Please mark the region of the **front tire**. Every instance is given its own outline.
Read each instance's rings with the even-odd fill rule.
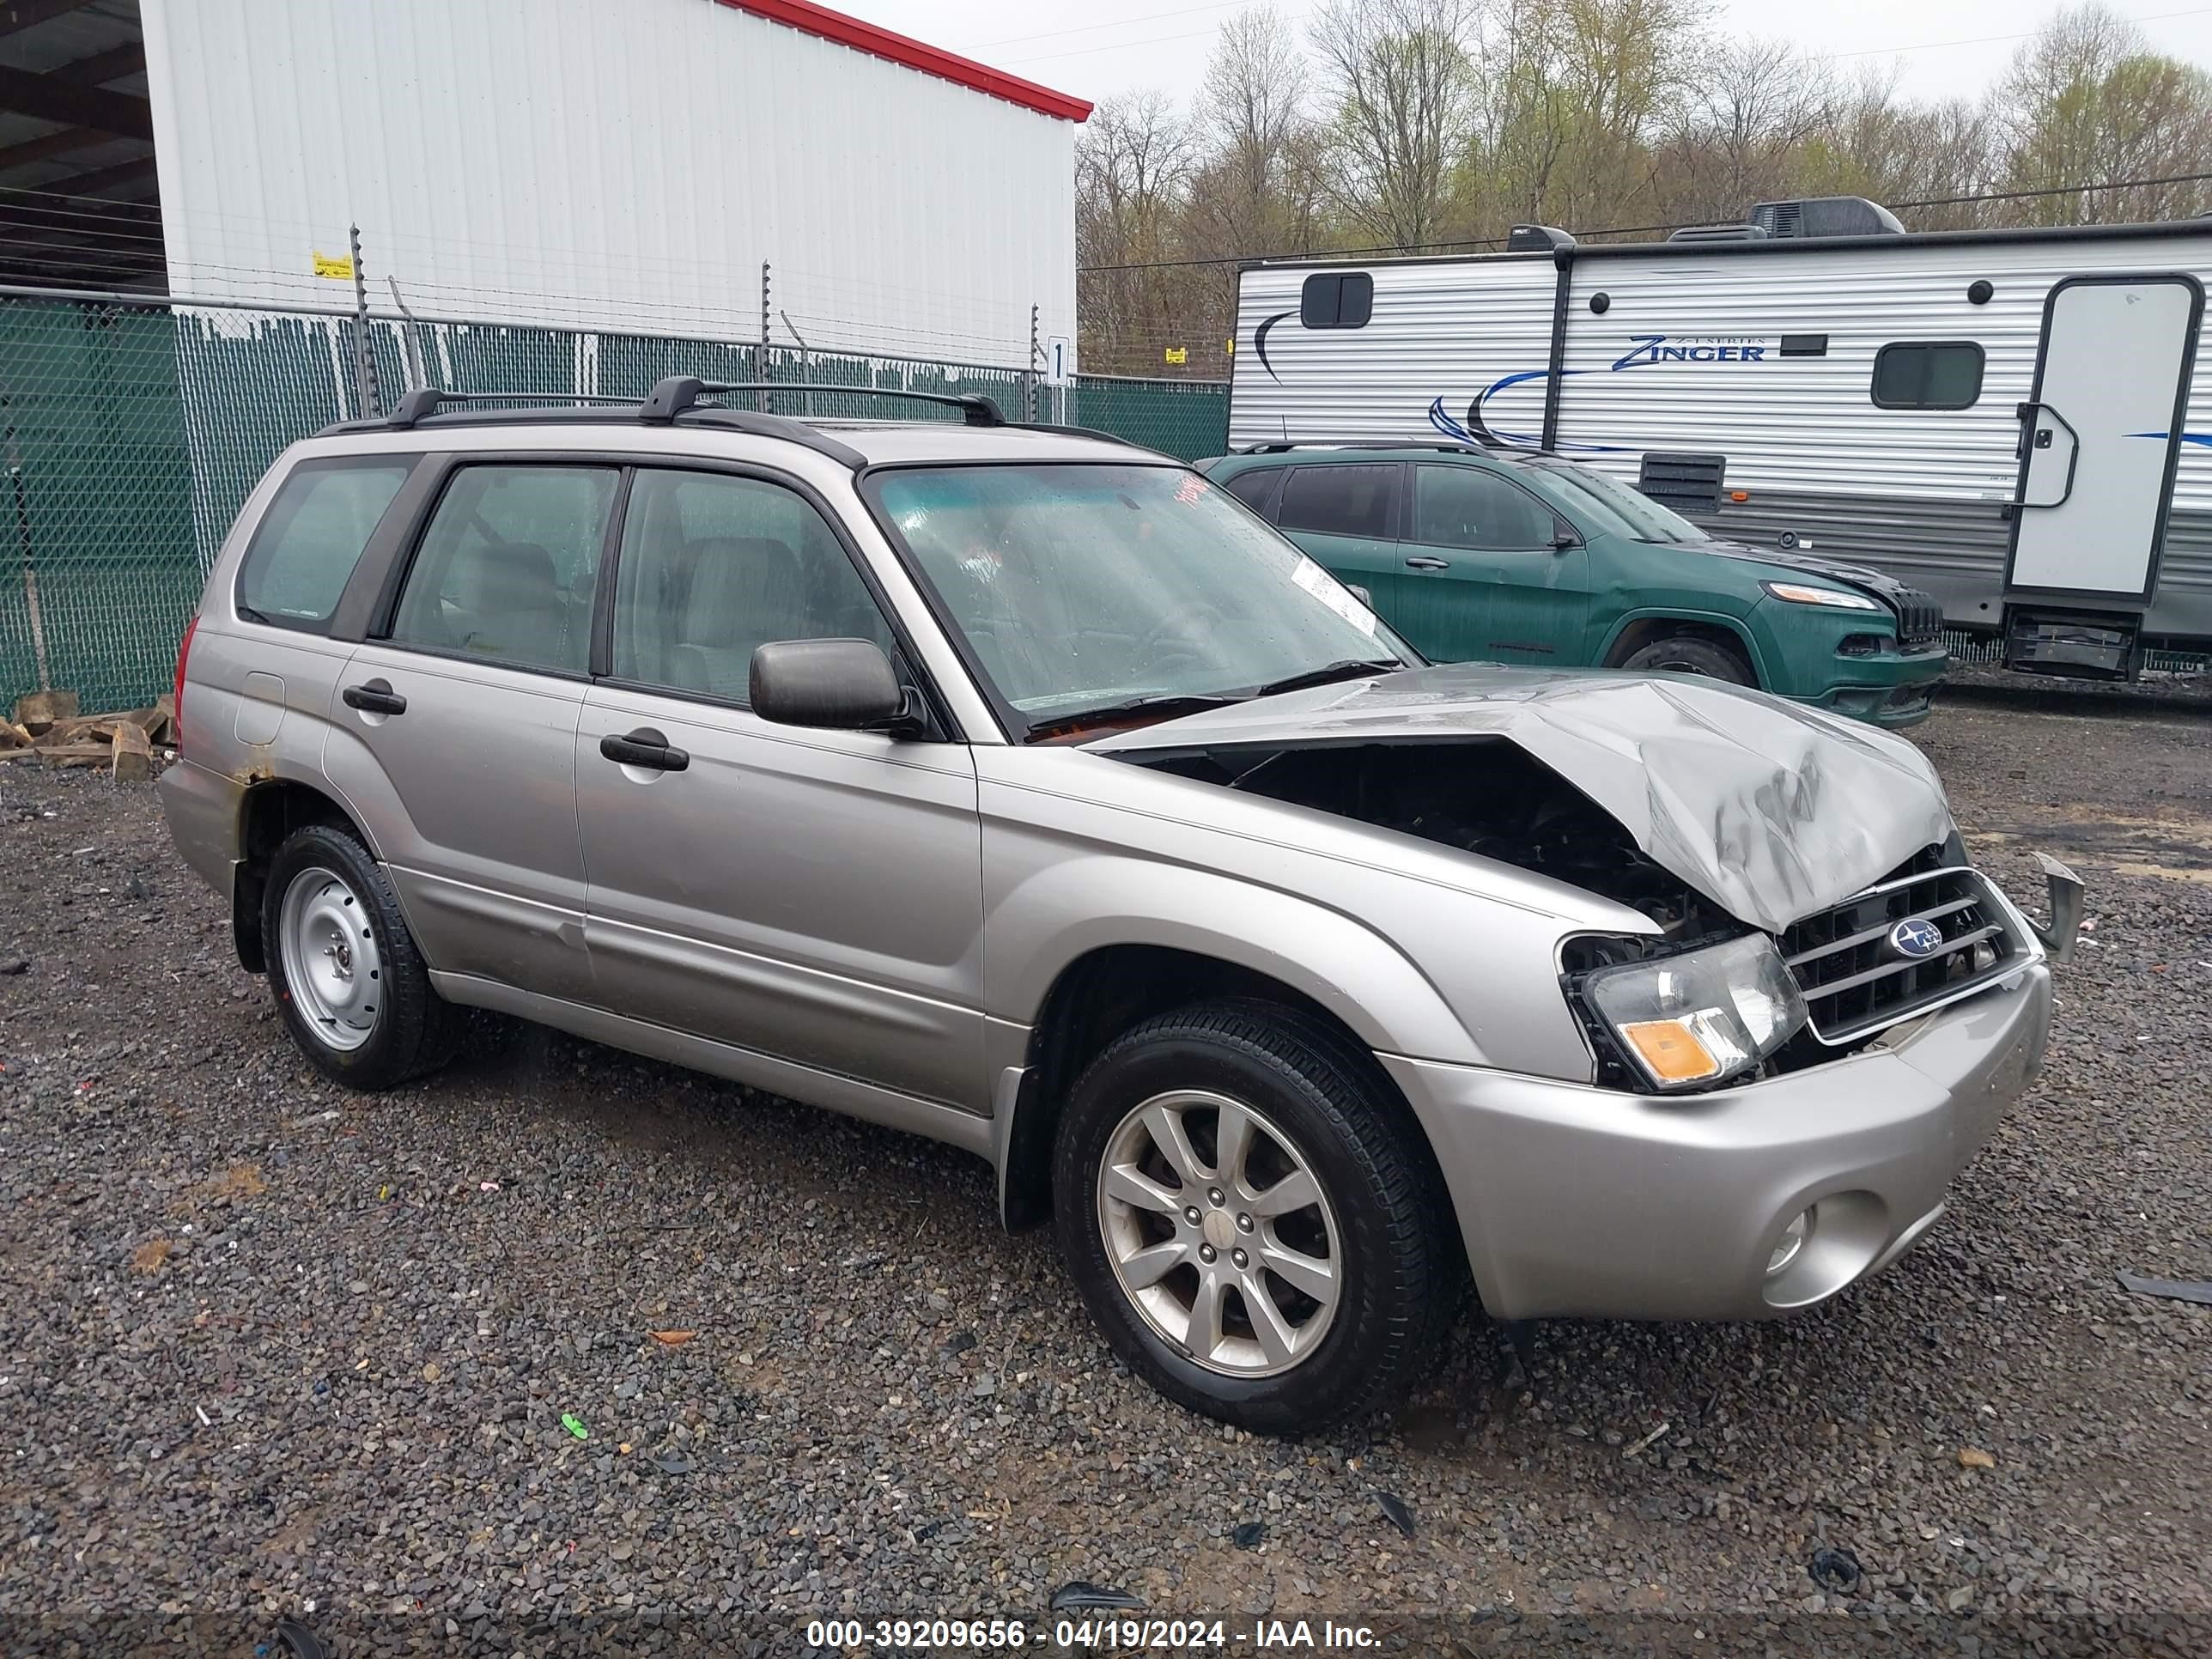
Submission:
[[[1736,650],[1698,635],[1677,634],[1642,647],[1622,661],[1621,668],[1647,672],[1665,672],[1693,674],[1743,686],[1756,686],[1756,677],[1748,661]]]
[[[322,1073],[351,1088],[370,1091],[390,1088],[435,1068],[450,1057],[456,1024],[453,1009],[436,995],[386,876],[362,843],[345,828],[320,823],[303,827],[287,838],[272,860],[265,883],[262,919],[264,958],[274,995],[295,1042]]]
[[[1364,1056],[1319,1022],[1263,1003],[1222,1002],[1193,1006],[1145,1021],[1109,1044],[1077,1082],[1058,1129],[1054,1161],[1055,1224],[1060,1247],[1086,1304],[1117,1353],[1163,1392],[1191,1409],[1255,1431],[1295,1433],[1394,1404],[1427,1364],[1444,1320],[1450,1247],[1438,1224],[1449,1212],[1425,1144]]]

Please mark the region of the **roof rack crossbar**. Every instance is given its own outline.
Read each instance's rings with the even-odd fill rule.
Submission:
[[[665,424],[696,404],[701,397],[739,392],[767,393],[807,392],[906,399],[962,410],[966,425],[993,428],[1007,424],[996,401],[981,393],[954,394],[815,383],[753,382],[732,383],[710,382],[689,375],[665,377],[655,385],[641,406],[639,418],[649,423]]]

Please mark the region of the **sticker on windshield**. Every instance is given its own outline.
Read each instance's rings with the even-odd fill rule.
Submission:
[[[1188,505],[1194,504],[1206,494],[1208,488],[1206,482],[1196,474],[1185,476],[1176,491],[1175,498],[1178,503]]]
[[[1374,612],[1363,605],[1336,580],[1314,561],[1302,555],[1292,574],[1294,582],[1370,638],[1374,636],[1379,622]]]

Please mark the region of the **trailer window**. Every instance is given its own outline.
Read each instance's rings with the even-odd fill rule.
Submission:
[[[1306,278],[1302,289],[1301,322],[1306,329],[1360,328],[1369,322],[1372,311],[1373,278],[1368,272],[1353,271],[1339,273],[1317,273]]]
[[[1893,343],[1881,348],[1876,356],[1870,392],[1874,404],[1885,409],[1957,410],[1972,406],[1980,396],[1984,365],[1984,348],[1973,342]]]

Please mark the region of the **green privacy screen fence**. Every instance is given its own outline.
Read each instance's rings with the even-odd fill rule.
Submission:
[[[177,639],[216,551],[252,488],[285,445],[357,413],[351,316],[0,293],[0,711],[27,690],[76,690],[88,711],[145,704],[168,684]],[[605,331],[377,318],[368,326],[377,380],[386,404],[404,386],[426,384],[473,392],[640,397],[665,374],[990,395],[1014,419],[1035,398],[1034,417],[1095,428],[1188,459],[1219,453],[1226,442],[1225,386],[1086,377],[1063,389],[1035,386],[1023,370]],[[770,393],[767,407],[790,415],[957,418],[956,412],[821,392]]]

